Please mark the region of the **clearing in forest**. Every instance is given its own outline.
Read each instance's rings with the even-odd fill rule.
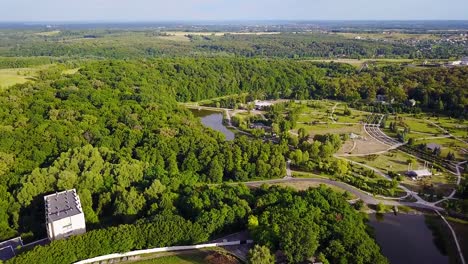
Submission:
[[[16,84],[26,83],[26,82],[34,80],[34,77],[38,69],[34,68],[9,68],[7,69],[0,69],[0,90],[3,89],[7,88]]]

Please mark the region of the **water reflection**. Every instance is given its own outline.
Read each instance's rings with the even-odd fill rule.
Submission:
[[[369,223],[374,229],[375,238],[382,249],[382,253],[393,263],[418,264],[422,263],[429,264],[442,264],[449,263],[448,257],[441,254],[433,241],[434,239],[431,231],[426,225],[424,215],[418,215],[400,214],[396,215],[392,214],[370,214]]]
[[[202,124],[213,129],[223,133],[228,141],[232,140],[235,138],[235,134],[230,130],[223,124],[223,114],[219,112],[208,111],[204,110],[192,110],[192,113],[196,116],[201,118],[201,120]]]

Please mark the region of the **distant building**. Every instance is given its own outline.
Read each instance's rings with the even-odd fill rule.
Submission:
[[[258,110],[263,110],[268,108],[272,106],[273,104],[272,102],[264,101],[255,100],[254,103],[255,109]]]
[[[464,65],[468,65],[468,57],[464,57],[461,59],[461,63],[459,64]]]
[[[46,217],[46,225],[48,237],[51,240],[66,238],[73,235],[82,234],[86,232],[85,219],[79,197],[75,189],[65,191],[49,195],[44,197]]]
[[[414,178],[420,179],[425,177],[432,176],[432,173],[427,169],[423,169],[419,170],[411,170],[407,172],[407,176],[412,177],[416,177]]]
[[[429,150],[433,151],[437,149],[438,147],[438,149],[442,149],[441,145],[434,143],[428,143],[427,145],[426,143],[426,148]]]
[[[449,64],[449,65],[462,66],[467,66],[468,64],[468,57],[463,57],[462,59],[458,61],[454,61],[450,63]]]
[[[0,242],[0,259],[1,261],[5,261],[14,257],[15,255],[15,249],[19,247],[23,246],[23,242],[21,238],[22,237],[15,237],[17,238],[10,239],[6,241]]]
[[[376,101],[383,104],[386,104],[388,100],[388,97],[385,95],[380,94],[376,95]],[[392,100],[391,98],[390,103],[393,103],[393,99]]]

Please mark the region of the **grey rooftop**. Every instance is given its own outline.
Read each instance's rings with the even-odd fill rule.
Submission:
[[[48,223],[52,222],[68,217],[80,214],[82,211],[80,200],[77,194],[75,189],[67,190],[62,192],[58,192],[44,197],[45,205],[46,218]]]

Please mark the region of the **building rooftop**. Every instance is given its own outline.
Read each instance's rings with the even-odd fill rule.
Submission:
[[[21,237],[17,237],[6,241],[0,242],[0,260],[6,261],[7,260],[14,257],[15,255],[15,249],[18,247],[23,246],[23,243]]]
[[[416,170],[410,171],[409,170],[408,175],[412,176],[421,177],[430,176],[433,174],[427,169],[423,169],[419,170]]]
[[[68,190],[49,195],[44,197],[45,204],[46,218],[47,222],[52,222],[68,217],[82,213],[82,209],[80,201],[75,189],[71,189],[73,190]]]
[[[429,149],[434,150],[437,148],[442,149],[441,145],[434,143],[429,143],[427,145],[426,143],[426,147]]]
[[[269,106],[273,105],[273,103],[268,101],[263,101],[255,100],[254,102],[255,106]]]

